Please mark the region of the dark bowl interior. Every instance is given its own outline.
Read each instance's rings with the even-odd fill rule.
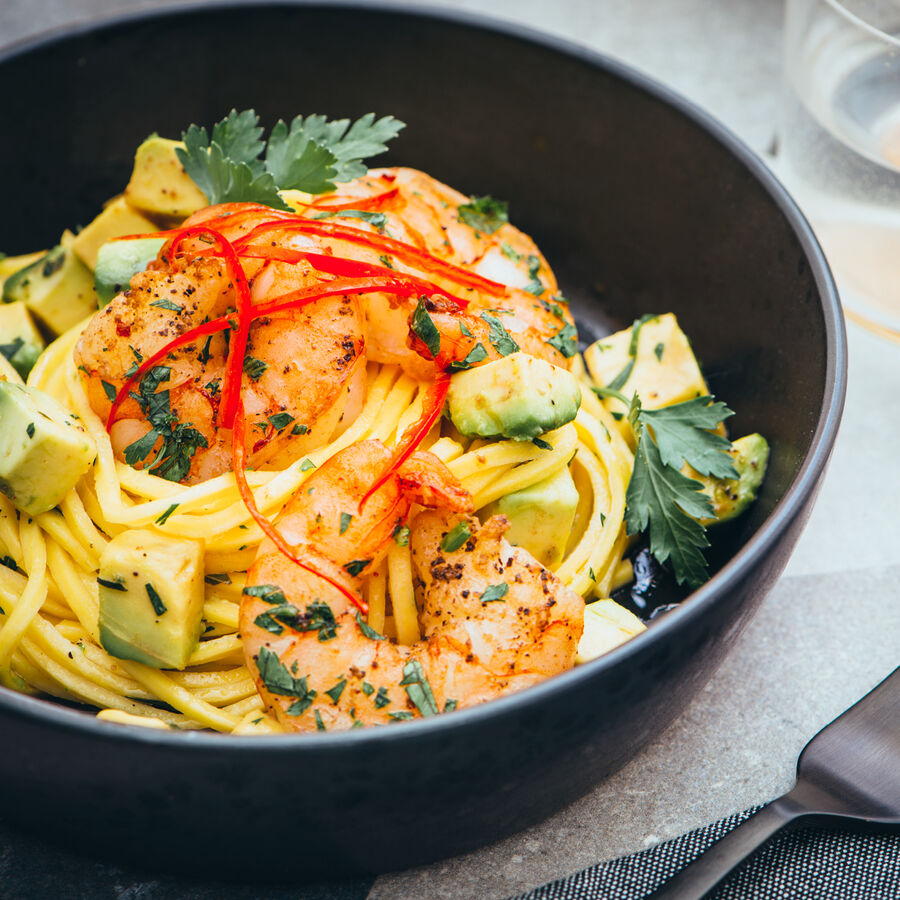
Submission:
[[[102,201],[123,188],[136,145],[151,131],[175,137],[191,122],[210,124],[232,108],[256,107],[266,125],[302,112],[354,117],[372,110],[398,116],[409,124],[383,162],[418,166],[463,191],[508,199],[513,221],[536,238],[573,301],[586,338],[623,326],[643,312],[675,311],[705,367],[714,392],[734,409],[733,434],[761,431],[772,445],[772,464],[757,504],[715,543],[716,577],[641,637],[604,658],[517,696],[432,721],[362,733],[259,740],[144,731],[101,723],[82,713],[0,689],[0,806],[10,821],[112,858],[146,860],[146,835],[154,835],[154,865],[192,870],[199,858],[227,873],[248,871],[234,836],[253,832],[304,836],[270,852],[269,877],[305,878],[351,871],[383,871],[455,854],[523,828],[578,797],[663,729],[708,678],[784,565],[806,518],[835,436],[844,394],[845,342],[834,287],[811,233],[789,198],[753,155],[707,117],[641,76],[587,51],[510,28],[389,8],[331,6],[210,7],[129,18],[13,50],[0,61],[0,90],[16,139],[0,142],[0,169],[8,173],[0,246],[11,254],[54,243],[63,227],[89,221]]]

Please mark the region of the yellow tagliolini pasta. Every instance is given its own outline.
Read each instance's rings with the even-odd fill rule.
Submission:
[[[0,494],[0,551],[8,564],[0,567],[0,678],[7,686],[93,706],[109,721],[242,734],[270,734],[281,728],[265,714],[252,677],[244,665],[237,629],[240,598],[246,571],[263,536],[239,495],[231,472],[187,488],[117,462],[104,426],[91,409],[73,360],[73,349],[83,325],[63,335],[46,350],[32,371],[28,383],[52,395],[80,418],[96,442],[98,454],[94,465],[56,509],[30,519]],[[581,499],[575,531],[556,574],[583,596],[604,596],[630,577],[624,526],[625,493],[633,462],[632,453],[608,412],[587,389],[575,421],[543,437],[552,449],[512,440],[463,442],[434,430],[422,446],[439,456],[474,498],[476,509],[548,477],[570,464]],[[169,536],[204,540],[207,581],[204,611],[205,632],[185,671],[164,671],[110,656],[99,643],[97,578],[100,554],[109,539],[130,528],[150,528]],[[420,414],[424,386],[393,366],[369,363],[367,403],[353,425],[335,441],[308,454],[315,467],[352,442],[376,437],[391,444]],[[365,585],[370,625],[404,643],[420,638],[409,547],[396,543]],[[310,465],[300,460],[282,470],[246,473],[260,512],[272,519],[309,475]],[[575,374],[583,371],[576,357]]]

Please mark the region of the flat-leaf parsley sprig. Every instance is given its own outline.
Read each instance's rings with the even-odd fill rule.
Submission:
[[[256,202],[286,211],[290,210],[278,191],[296,189],[315,195],[332,191],[336,182],[346,182],[367,173],[363,159],[385,152],[387,143],[406,125],[390,115],[376,120],[372,112],[351,123],[349,119],[330,121],[320,115],[296,116],[289,125],[279,119],[267,141],[263,139],[264,130],[259,124],[259,116],[252,110],[233,111],[214,125],[210,135],[205,127],[193,124],[181,135],[185,148],[176,147],[176,153],[186,172],[212,204],[227,202]]]
[[[698,520],[714,515],[713,506],[701,483],[683,474],[681,470],[686,462],[700,474],[718,478],[735,478],[739,476],[732,463],[729,441],[712,430],[734,413],[724,404],[707,395],[659,409],[644,409],[636,393],[630,401],[618,391],[607,388],[593,388],[600,397],[614,397],[629,406],[628,416],[637,440],[634,467],[626,494],[626,528],[629,536],[649,529],[650,551],[661,564],[671,560],[676,580],[695,588],[708,578],[707,563],[702,551],[709,546],[704,526]]]

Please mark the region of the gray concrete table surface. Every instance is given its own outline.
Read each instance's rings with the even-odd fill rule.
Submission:
[[[380,877],[369,898],[502,898],[595,863],[638,850],[748,806],[770,800],[790,787],[799,749],[820,728],[888,674],[900,660],[900,603],[896,586],[900,576],[900,484],[896,464],[900,435],[897,394],[900,383],[900,347],[849,323],[849,391],[842,430],[813,515],[785,573],[726,662],[684,715],[640,755],[578,802],[536,827],[473,853],[415,870]],[[526,24],[606,52],[668,84],[718,117],[763,156],[769,148],[777,129],[782,19],[782,0],[459,0],[441,3],[421,0],[418,5],[464,9]],[[177,4],[112,0],[4,0],[0,5],[0,45],[103,13]],[[151,886],[117,885],[110,896],[156,896]],[[4,876],[4,860],[0,854],[0,885]]]

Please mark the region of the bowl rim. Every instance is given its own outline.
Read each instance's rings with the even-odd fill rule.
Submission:
[[[823,398],[810,447],[790,486],[743,548],[709,580],[641,634],[596,659],[524,690],[455,713],[406,722],[402,728],[372,728],[321,733],[248,736],[202,731],[164,730],[107,722],[49,699],[32,697],[0,686],[0,712],[59,731],[74,732],[112,743],[143,744],[187,752],[228,754],[257,750],[269,753],[331,752],[363,745],[371,748],[385,742],[439,738],[448,729],[477,728],[482,720],[516,716],[528,706],[543,704],[660,643],[672,630],[686,629],[717,602],[724,602],[732,586],[747,575],[757,555],[765,555],[799,514],[824,473],[839,427],[847,388],[847,338],[838,292],[823,252],[809,224],[790,194],[760,156],[715,117],[665,84],[612,57],[571,40],[515,22],[475,12],[387,0],[334,0],[265,0],[256,4],[251,0],[192,1],[110,14],[102,14],[21,38],[0,49],[0,66],[23,55],[73,39],[144,22],[217,11],[244,11],[282,9],[356,12],[404,16],[462,26],[537,46],[596,68],[667,104],[731,153],[763,188],[786,219],[802,249],[818,289],[825,331],[825,373]]]

